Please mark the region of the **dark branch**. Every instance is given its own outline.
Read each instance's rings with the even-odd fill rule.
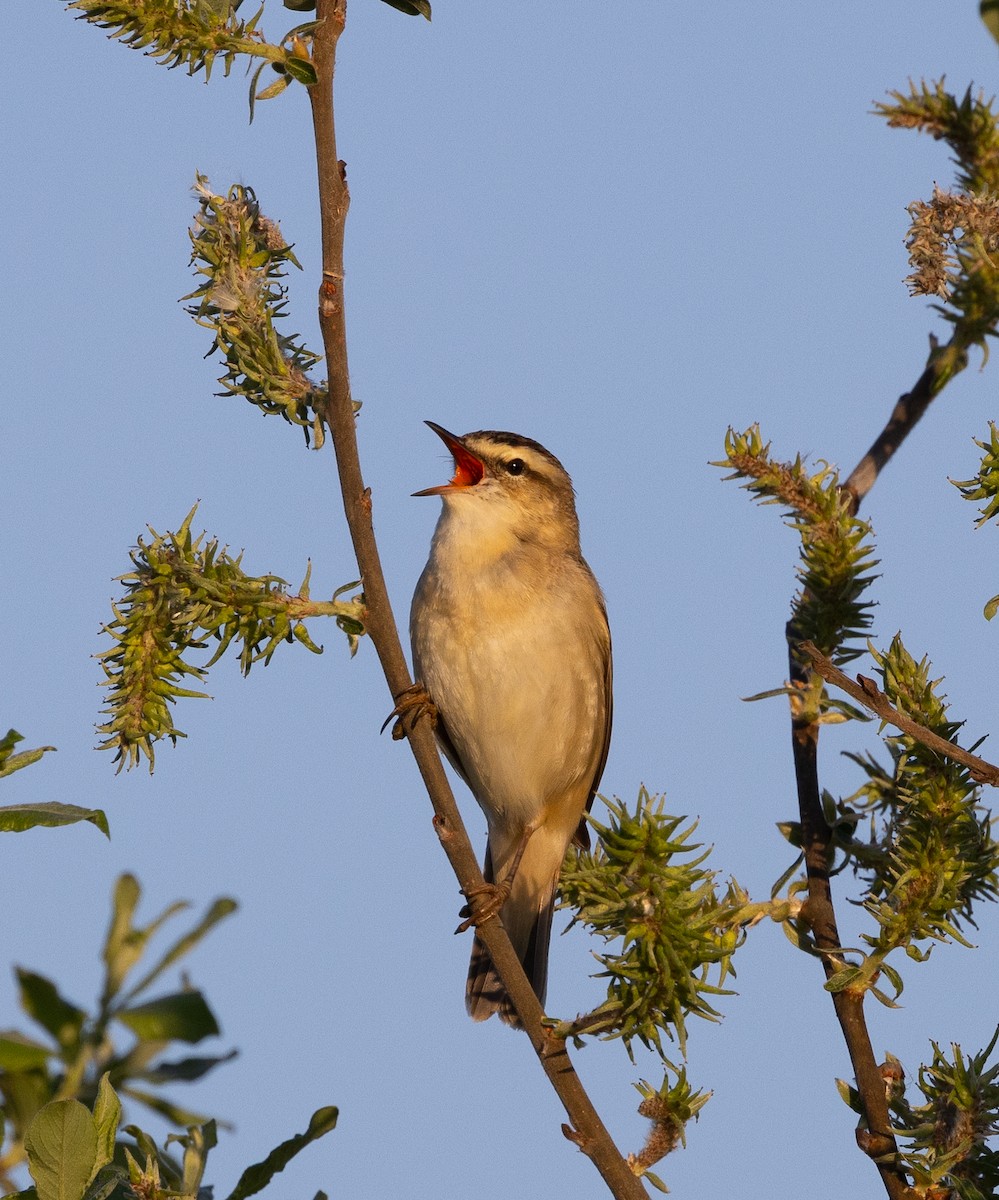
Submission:
[[[899,397],[885,426],[843,485],[843,490],[852,496],[854,512],[876,482],[882,469],[894,455],[922,417],[932,401],[953,375],[967,364],[967,351],[956,333],[942,349],[934,337],[930,338],[931,347],[927,365],[913,389]]]
[[[856,682],[834,665],[812,642],[801,642],[799,648],[808,656],[819,675],[844,691],[880,718],[935,752],[967,767],[975,782],[999,788],[999,768],[919,724],[893,707],[886,696],[869,677],[857,674]]]
[[[837,973],[841,948],[829,874],[831,855],[831,831],[824,817],[818,776],[817,753],[820,724],[809,714],[803,714],[792,702],[792,747],[809,898],[801,910],[801,918],[808,924],[827,979]],[[883,1077],[875,1057],[863,1009],[864,993],[845,989],[832,993],[832,1000],[850,1058],[867,1125],[864,1138],[857,1143],[875,1162],[890,1200],[904,1200],[909,1191],[907,1178],[897,1163],[898,1147],[892,1131]],[[794,652],[799,642],[792,619],[787,628],[792,682],[807,682],[808,668]]]

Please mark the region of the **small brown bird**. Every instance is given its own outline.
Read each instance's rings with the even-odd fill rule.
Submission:
[[[559,872],[570,841],[589,845],[585,818],[605,765],[611,732],[611,643],[602,592],[581,554],[572,482],[560,462],[537,442],[510,432],[480,431],[459,437],[428,421],[454,456],[452,481],[414,494],[442,496],[443,504],[427,564],[416,588],[411,611],[411,635],[415,677],[424,684],[438,711],[437,736],[445,755],[470,788],[487,818],[488,830],[484,877],[510,891],[499,915],[543,1006],[552,918]],[[482,943],[475,939],[466,989],[466,1006],[475,1021],[497,1013],[510,1025],[520,1024]]]

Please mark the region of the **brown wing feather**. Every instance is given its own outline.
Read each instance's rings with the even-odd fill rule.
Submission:
[[[606,707],[606,715],[602,751],[598,761],[584,812],[589,813],[606,764],[611,739],[613,712],[613,670],[609,624],[604,676]],[[571,843],[583,850],[588,850],[591,844],[587,820],[584,814]],[[601,606],[606,625],[606,610]]]

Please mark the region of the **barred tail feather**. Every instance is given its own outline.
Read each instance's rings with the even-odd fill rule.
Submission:
[[[473,1020],[484,1021],[497,1012],[503,1022],[515,1028],[522,1028],[505,988],[496,971],[485,946],[477,936],[474,941],[466,987],[466,1009]],[[537,915],[530,930],[526,945],[523,949],[514,942],[526,974],[540,1003],[544,1007],[546,991],[549,947],[554,906],[554,894]]]

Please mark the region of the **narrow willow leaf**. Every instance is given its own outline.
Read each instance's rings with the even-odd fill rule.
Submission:
[[[431,6],[428,0],[383,0],[390,6],[407,15],[416,16],[424,16],[426,20],[431,21]]]
[[[30,1173],[35,1182],[39,1200],[81,1200],[93,1174],[97,1150],[97,1133],[93,1118],[87,1108],[77,1100],[59,1100],[47,1105],[37,1113],[28,1128],[25,1138],[25,1145]]]
[[[86,1015],[84,1011],[62,997],[53,983],[45,977],[21,968],[16,968],[21,1005],[25,1012],[52,1035],[63,1049],[75,1049],[79,1044],[81,1028]]]
[[[55,746],[43,746],[16,754],[12,753],[14,745],[23,740],[22,736],[11,728],[0,742],[0,778],[7,776],[18,770],[28,766],[42,758],[46,752],[55,751]]]
[[[241,1200],[262,1190],[270,1182],[274,1175],[281,1171],[294,1156],[306,1146],[335,1128],[339,1111],[334,1107],[323,1107],[313,1114],[306,1132],[292,1137],[279,1145],[261,1163],[253,1164],[244,1171],[236,1187],[226,1200]]]
[[[159,1084],[176,1081],[190,1082],[198,1080],[216,1067],[233,1059],[238,1056],[238,1051],[234,1049],[225,1054],[216,1056],[190,1057],[174,1062],[160,1062],[147,1070],[138,1070],[132,1073],[133,1077],[150,1083]]]
[[[133,926],[133,918],[141,893],[140,885],[133,875],[126,873],[120,876],[116,882],[112,900],[112,915],[102,954],[106,972],[104,999],[108,1000],[116,994],[124,978],[141,955],[144,942]]]
[[[143,1104],[161,1116],[171,1125],[186,1127],[193,1127],[205,1124],[209,1119],[206,1115],[180,1106],[159,1095],[132,1086],[122,1084],[121,1089],[122,1094]]]
[[[84,1195],[83,1200],[106,1200],[117,1191],[121,1195],[129,1194],[124,1190],[128,1183],[128,1173],[124,1168],[115,1164],[107,1164],[99,1170]]]
[[[182,937],[167,951],[156,965],[129,991],[127,1000],[130,1000],[147,988],[159,975],[188,953],[220,922],[237,910],[238,904],[233,898],[221,897],[214,901],[200,922],[188,933]]]
[[[41,802],[0,807],[0,831],[11,832],[22,832],[35,827],[56,827],[74,824],[83,821],[90,822],[103,832],[106,837],[110,838],[109,827],[105,813],[98,809],[90,809],[58,802]]]

